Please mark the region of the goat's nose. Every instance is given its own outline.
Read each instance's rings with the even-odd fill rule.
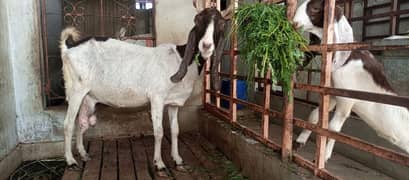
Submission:
[[[297,22],[292,22],[292,24],[293,28],[298,29],[300,28],[300,24]]]
[[[203,43],[203,48],[205,49],[209,49],[212,45],[212,43]]]

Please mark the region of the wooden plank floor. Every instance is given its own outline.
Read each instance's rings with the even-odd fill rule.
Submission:
[[[214,160],[214,157],[220,156],[220,152],[216,152],[216,148],[205,139],[196,133],[185,133],[179,135],[179,151],[186,164],[191,168],[190,172],[185,172],[177,171],[170,154],[171,148],[169,137],[164,137],[162,144],[162,157],[169,170],[171,176],[167,178],[157,177],[153,168],[152,161],[154,140],[153,136],[148,136],[140,138],[126,138],[106,140],[92,140],[88,142],[88,151],[91,157],[91,161],[79,163],[84,167],[81,171],[74,171],[66,169],[63,178],[65,180],[79,180],[77,179],[90,180],[107,179],[132,180],[136,179],[140,180],[155,179],[178,179],[182,180],[201,179],[225,179],[228,173],[224,169],[223,164]],[[75,158],[80,162],[78,157]]]

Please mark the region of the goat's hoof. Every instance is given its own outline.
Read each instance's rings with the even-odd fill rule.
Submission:
[[[68,165],[67,168],[68,170],[73,171],[80,171],[83,169],[81,167],[76,164],[70,164],[72,165]]]
[[[91,161],[91,156],[90,158],[89,154],[85,154],[87,155],[81,156],[81,160],[85,162],[89,161],[90,159]]]
[[[182,172],[186,173],[191,172],[192,168],[191,167],[187,165],[182,163],[183,164],[176,165],[176,170]]]
[[[158,177],[167,178],[165,177],[170,177],[170,172],[166,169],[168,168],[163,168],[162,169],[158,169],[156,170],[156,174]]]

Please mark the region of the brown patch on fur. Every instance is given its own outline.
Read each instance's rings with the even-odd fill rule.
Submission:
[[[307,8],[306,10],[309,17],[313,25],[323,28],[324,14],[324,0],[312,0],[307,4]],[[335,17],[338,22],[343,15],[343,10],[340,6],[336,6],[335,9]]]
[[[392,87],[388,81],[385,74],[384,67],[372,54],[372,53],[366,50],[353,50],[344,65],[348,64],[351,60],[362,60],[364,68],[370,74],[377,85],[390,92],[396,93]]]

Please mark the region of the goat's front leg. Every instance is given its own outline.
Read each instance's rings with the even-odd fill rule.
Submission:
[[[335,111],[335,113],[329,125],[329,130],[337,132],[339,132],[341,129],[346,120],[349,116],[351,112],[351,110],[354,104],[353,100],[349,100],[344,98],[338,98],[337,101],[337,107]],[[325,161],[326,161],[331,157],[335,142],[335,140],[333,139],[329,139],[326,148]]]
[[[187,167],[184,166],[183,161],[179,153],[178,146],[178,136],[179,132],[178,119],[178,107],[176,106],[169,106],[168,108],[169,120],[171,131],[171,138],[172,142],[171,147],[171,155],[173,159],[176,163],[176,166],[179,171],[187,171]]]
[[[78,91],[71,96],[68,103],[69,104],[66,116],[64,122],[64,132],[65,140],[64,138],[65,148],[65,158],[68,166],[72,166],[75,170],[75,166],[77,166],[78,165],[76,161],[73,156],[71,147],[73,132],[75,124],[76,117],[83,99],[86,94],[87,94],[88,90],[81,90],[83,91]]]
[[[157,98],[153,98],[151,101],[151,113],[153,126],[154,138],[154,156],[153,158],[155,167],[160,171],[164,170],[166,168],[161,156],[161,144],[163,136],[163,126],[162,128],[163,111],[164,105],[163,100]]]
[[[305,145],[308,139],[311,134],[311,131],[309,130],[304,129],[300,134],[296,140],[296,142],[302,145]],[[313,124],[317,124],[319,120],[319,107],[316,107],[310,114],[308,120],[308,122]],[[337,103],[336,99],[332,97],[330,99],[329,111],[332,111],[335,107]]]

